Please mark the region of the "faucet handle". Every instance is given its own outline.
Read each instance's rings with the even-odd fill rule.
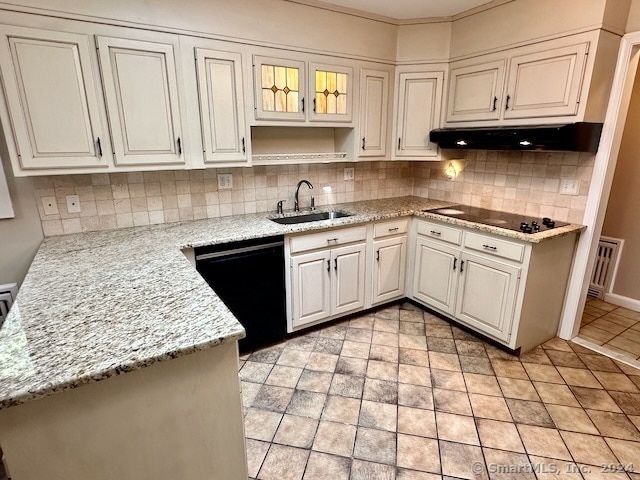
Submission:
[[[310,207],[311,211],[315,211],[316,208],[315,203],[315,199],[312,195],[310,201],[311,201],[311,205]]]
[[[277,202],[277,214],[283,214],[283,202],[286,202],[286,200],[284,199]]]

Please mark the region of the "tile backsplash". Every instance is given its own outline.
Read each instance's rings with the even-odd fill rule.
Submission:
[[[438,162],[404,162],[388,161],[209,169],[205,170],[50,176],[34,178],[38,206],[45,236],[218,217],[237,214],[275,211],[277,200],[286,199],[285,209],[292,209],[295,186],[300,179],[308,179],[316,187],[311,191],[302,186],[300,197],[302,208],[308,207],[312,193],[318,206],[355,201],[413,195],[538,216],[550,216],[561,221],[582,222],[595,155],[571,153],[467,151],[455,153],[455,159]],[[579,194],[575,196],[558,194],[561,178],[579,179]],[[66,195],[79,195],[81,213],[67,213]],[[218,190],[218,173],[232,173],[233,189]],[[43,199],[51,203],[54,198],[59,214],[45,215]],[[450,181],[444,172],[451,162],[459,175]],[[344,167],[355,167],[355,180],[344,180]],[[332,187],[330,194],[323,189],[328,186]]]
[[[45,236],[209,218],[239,214],[275,211],[277,201],[286,199],[285,210],[293,208],[293,197],[296,184],[301,179],[308,179],[315,187],[311,192],[304,185],[300,192],[301,209],[308,206],[313,194],[317,206],[355,201],[411,195],[413,186],[412,165],[408,162],[387,162],[373,162],[294,165],[178,171],[146,172],[38,177],[34,178],[38,208]],[[218,190],[218,173],[231,173],[233,177],[233,189]],[[81,213],[67,213],[66,195],[79,195]],[[42,200],[47,199],[52,202],[54,197],[59,214],[46,215]],[[344,167],[355,167],[355,180],[344,180]],[[328,186],[332,187],[330,194],[323,189]]]
[[[537,217],[548,216],[560,221],[582,223],[596,155],[589,153],[561,152],[516,152],[478,151],[468,150],[454,159],[433,163],[416,163],[414,171],[414,195],[472,205],[478,207],[515,212]],[[562,178],[578,180],[578,195],[565,195],[559,193]],[[449,180],[444,172],[451,162],[458,174],[454,180]]]

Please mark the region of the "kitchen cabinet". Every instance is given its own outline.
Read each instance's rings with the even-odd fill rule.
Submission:
[[[399,70],[396,80],[396,101],[394,117],[395,125],[394,159],[427,159],[436,157],[438,153],[437,145],[429,141],[429,133],[432,129],[440,127],[440,122],[444,73],[439,71],[407,72]]]
[[[353,90],[353,69],[349,67],[321,64],[309,62],[309,76],[310,82],[309,91],[313,93],[312,104],[309,114],[310,121],[319,122],[351,122],[352,118]]]
[[[242,57],[240,53],[226,52],[203,48],[195,48],[200,117],[204,158],[204,162],[213,164],[248,163],[247,143],[250,136],[244,113],[244,99],[242,83],[243,79],[242,70]]]
[[[480,255],[463,252],[460,256],[460,282],[458,288],[455,317],[467,324],[502,341],[508,341],[510,336],[519,277],[521,269]]]
[[[358,152],[358,157],[386,156],[386,144],[388,116],[388,106],[389,72],[377,70],[362,69],[360,73],[360,106],[359,129],[361,143]]]
[[[285,243],[285,252],[289,259],[291,274],[287,288],[290,313],[290,331],[341,315],[363,309],[365,305],[366,249],[367,227],[361,226],[333,230],[312,234],[293,236]]]
[[[255,114],[257,120],[274,120],[305,121],[305,62],[296,60],[261,56],[256,55],[253,62],[255,81],[254,85],[255,101]]]
[[[479,122],[476,124],[508,124],[521,123],[525,120],[540,123],[557,123],[560,116],[570,121],[576,121],[581,101],[586,101],[586,97],[581,99],[583,84],[587,80],[586,68],[589,49],[595,39],[584,35],[579,37],[543,42],[535,45],[513,49],[507,52],[485,55],[452,63],[449,79],[446,122],[454,125],[460,122]]]
[[[388,222],[382,222],[374,225],[373,255],[372,262],[372,304],[377,304],[403,297],[405,293],[406,259],[407,247],[407,231],[409,220],[405,218]]]
[[[576,241],[575,233],[539,243],[525,242],[433,220],[415,219],[411,232],[410,263],[414,269],[410,274],[409,297],[462,324],[514,350],[520,349],[525,352],[556,335],[561,314]]]
[[[97,171],[107,166],[105,159],[111,155],[110,143],[106,126],[106,119],[100,95],[100,85],[93,68],[96,62],[90,36],[80,34],[4,25],[0,27],[0,65],[5,91],[6,108],[0,109],[3,128],[11,152],[13,146],[17,155],[12,155],[14,173],[23,175],[30,170],[43,172],[59,170],[61,174],[70,169],[85,168],[89,171]]]
[[[177,47],[177,42],[165,43],[102,36],[98,36],[97,41],[107,108],[111,127],[115,161],[115,165],[158,165],[169,164],[175,167],[185,164],[181,112],[174,47]]]

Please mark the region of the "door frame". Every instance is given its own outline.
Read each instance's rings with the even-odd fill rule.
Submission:
[[[581,234],[577,246],[572,271],[567,289],[558,336],[567,340],[577,336],[580,327],[582,313],[586,302],[587,290],[596,255],[597,247],[602,230],[615,170],[640,57],[640,31],[626,34],[622,38],[599,148],[596,156],[583,222],[587,226],[585,231]]]

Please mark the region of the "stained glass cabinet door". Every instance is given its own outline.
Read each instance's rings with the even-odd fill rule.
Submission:
[[[349,67],[309,63],[310,90],[312,99],[309,110],[310,120],[315,121],[340,122],[352,122],[353,74],[353,70]]]
[[[255,87],[255,104],[256,120],[280,120],[305,121],[305,63],[300,61],[281,59],[270,57],[254,56]]]

